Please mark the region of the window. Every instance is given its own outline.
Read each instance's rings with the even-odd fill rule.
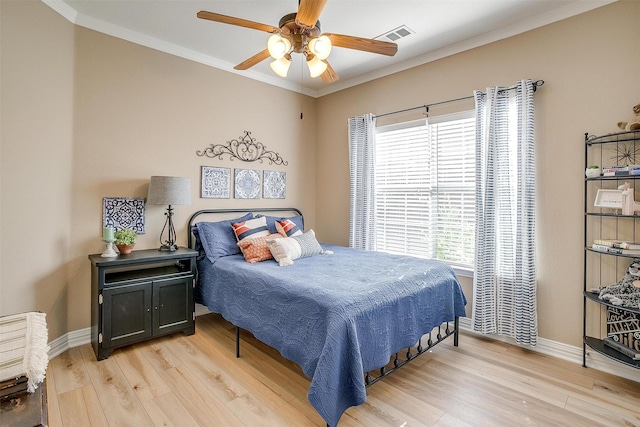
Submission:
[[[376,128],[376,242],[377,250],[393,253],[440,259],[461,270],[472,270],[474,260],[475,192],[475,120],[473,110],[468,112],[436,117],[424,120]]]

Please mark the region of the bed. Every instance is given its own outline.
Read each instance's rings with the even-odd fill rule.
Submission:
[[[230,224],[240,219],[253,217],[252,212],[281,214],[266,217],[270,221],[288,217],[281,212],[294,212],[290,218],[304,230],[302,214],[296,209],[282,209],[232,210],[228,209],[197,211],[190,220],[189,246],[199,250],[195,299],[213,312],[219,313],[236,327],[249,331],[258,339],[279,351],[284,357],[297,363],[311,380],[307,398],[329,426],[336,426],[345,409],[364,403],[368,386],[448,337],[453,336],[455,346],[458,340],[458,318],[465,315],[466,299],[452,269],[442,262],[331,245],[319,244],[323,252],[294,260],[291,265],[282,266],[273,260],[249,263],[229,239],[236,237]],[[229,220],[206,221],[202,218],[218,214],[235,215],[242,212],[247,215]],[[391,368],[386,367],[392,359]]]

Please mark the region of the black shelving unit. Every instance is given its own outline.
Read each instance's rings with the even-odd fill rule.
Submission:
[[[636,368],[640,368],[640,360],[635,360],[621,352],[606,345],[604,339],[609,331],[604,320],[607,310],[620,310],[631,319],[636,319],[638,324],[636,333],[630,332],[630,343],[640,342],[640,308],[621,307],[600,299],[593,289],[617,283],[624,275],[632,260],[640,256],[632,254],[618,254],[594,250],[591,245],[594,239],[615,239],[627,241],[640,241],[640,214],[622,215],[621,209],[594,207],[594,200],[598,189],[616,189],[619,185],[629,182],[636,195],[636,200],[640,201],[640,175],[618,175],[585,178],[584,195],[584,277],[583,300],[583,366],[587,368],[587,348],[618,362]],[[640,131],[631,131],[592,137],[585,133],[585,170],[589,165],[596,164],[602,167],[632,164],[640,164]]]

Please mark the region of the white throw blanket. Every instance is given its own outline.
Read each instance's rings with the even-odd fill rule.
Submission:
[[[28,312],[24,313],[0,317],[0,381],[5,381],[23,376],[27,376],[27,391],[33,393],[44,379],[48,363],[48,334],[45,313]]]

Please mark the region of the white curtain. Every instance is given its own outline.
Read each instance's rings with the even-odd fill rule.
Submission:
[[[348,119],[350,168],[350,234],[349,243],[350,247],[369,250],[375,250],[375,235],[376,229],[375,222],[375,117],[372,113],[354,117]]]
[[[533,83],[529,80],[521,80],[512,88],[490,87],[486,93],[475,91],[476,117],[476,249],[474,283],[473,327],[475,331],[487,334],[500,334],[514,338],[517,343],[524,345],[537,345],[536,279],[535,256],[535,188]]]

